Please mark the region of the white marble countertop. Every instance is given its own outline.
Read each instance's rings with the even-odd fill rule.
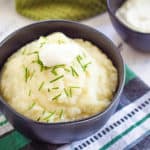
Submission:
[[[15,11],[14,0],[0,0],[0,41],[4,39],[8,34],[21,27],[34,22],[34,21],[31,20],[21,16]],[[122,49],[121,53],[124,59],[125,63],[127,63],[132,70],[139,76],[140,76],[142,80],[144,80],[149,86],[150,84],[150,53],[144,53],[138,52],[134,50],[125,44],[124,43]],[[81,22],[94,27],[99,28],[99,30],[100,30],[106,34],[107,36],[113,40],[115,44],[118,44],[120,41],[120,39],[115,31],[112,26],[109,18],[107,13],[105,13],[105,14],[94,17],[94,18],[83,21]]]

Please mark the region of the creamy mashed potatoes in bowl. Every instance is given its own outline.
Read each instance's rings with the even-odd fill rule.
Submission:
[[[3,112],[11,123],[20,131],[31,138],[33,138],[47,142],[54,143],[66,143],[86,137],[95,132],[104,125],[104,124],[115,110],[119,102],[119,98],[124,84],[124,65],[122,59],[115,46],[104,35],[93,29],[87,26],[73,22],[63,21],[46,21],[27,26],[13,33],[5,40],[1,43],[0,52],[1,61],[0,88],[1,97],[0,102],[0,106]]]

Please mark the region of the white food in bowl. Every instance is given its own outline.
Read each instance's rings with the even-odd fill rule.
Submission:
[[[144,33],[150,33],[150,0],[127,0],[116,12],[116,15],[119,20],[130,28],[136,31]]]
[[[91,116],[95,114],[104,111],[108,107],[112,100],[115,91],[116,91],[118,80],[117,70],[116,69],[109,58],[97,47],[90,42],[79,39],[72,39],[66,36],[62,33],[53,33],[46,37],[41,37],[41,38],[26,45],[20,49],[10,57],[8,59],[3,68],[1,73],[0,86],[1,93],[6,101],[18,112],[34,120],[42,122],[63,122],[81,119]],[[68,47],[62,48],[66,44],[70,45],[71,42],[73,49],[69,45],[70,51],[75,51],[76,47],[77,48],[76,52],[71,52],[67,55],[64,53],[60,52],[61,56],[60,58],[58,51],[68,51]],[[57,51],[57,55],[52,52],[52,47],[47,45],[53,45],[55,44],[54,48],[61,48],[59,49],[53,49]],[[66,56],[70,56],[72,58],[66,58]],[[61,60],[56,60],[59,58]],[[42,54],[44,53],[48,55]],[[48,60],[50,59],[54,61]]]

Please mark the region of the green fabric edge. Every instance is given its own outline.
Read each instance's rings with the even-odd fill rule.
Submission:
[[[20,133],[17,131],[12,131],[11,133],[5,136],[0,139],[0,149],[3,150],[17,150],[22,148],[26,145],[30,143],[30,140],[25,137]]]
[[[125,80],[125,84],[127,84],[129,81],[134,79],[135,77],[136,79],[136,75],[126,64],[125,68],[126,76]]]
[[[101,148],[98,150],[107,150],[114,144],[118,141],[123,137],[136,128],[142,124],[147,120],[150,119],[150,114],[147,115],[137,122],[128,128],[123,132],[115,137],[110,141],[107,143]]]

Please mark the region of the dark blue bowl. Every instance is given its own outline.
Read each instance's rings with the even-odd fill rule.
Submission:
[[[80,24],[75,22],[63,21],[55,20],[57,21],[47,21],[35,23],[20,29],[9,35],[0,45],[0,67],[2,67],[8,57],[12,54],[18,49],[24,45],[38,38],[43,35],[47,35],[53,32],[62,32],[72,38],[80,38],[91,41],[93,43],[103,50],[106,55],[111,59],[113,63],[116,67],[118,71],[118,87],[115,94],[111,104],[106,110],[102,112],[88,118],[74,121],[58,123],[43,123],[31,120],[18,113],[11,107],[7,104],[3,97],[0,97],[0,110],[4,113],[7,118],[14,126],[18,130],[28,137],[30,138],[39,140],[50,143],[56,143],[56,144],[72,142],[72,141],[81,139],[86,137],[94,133],[103,126],[110,117],[114,112],[119,103],[120,97],[124,84],[125,73],[124,72],[124,64],[121,56],[114,44],[106,37],[101,33],[96,30],[85,25]]]
[[[129,44],[129,45],[137,50],[145,52],[150,52],[150,33],[143,33],[135,31],[129,28],[125,25],[117,18],[115,14],[118,9],[126,0],[107,0],[107,6],[110,18],[112,22],[112,23],[116,30],[125,42]]]

